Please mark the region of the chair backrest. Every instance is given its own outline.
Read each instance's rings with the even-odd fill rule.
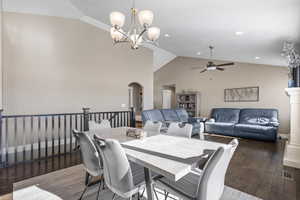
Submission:
[[[146,121],[146,122],[143,128],[144,131],[155,132],[160,133],[162,125],[162,122],[157,122],[149,121],[150,120]]]
[[[227,147],[221,147],[213,154],[204,167],[202,176],[199,182],[197,194],[197,199],[200,200],[220,200],[221,197],[223,193],[224,188],[224,184],[226,172],[231,159],[238,145],[238,141],[239,140],[235,139],[231,141]]]
[[[128,198],[132,196],[132,191],[135,187],[134,185],[132,173],[130,165],[124,150],[118,141],[112,139],[100,140],[95,135],[96,144],[100,152],[101,156],[103,160],[103,170],[105,182],[107,186],[111,191],[119,196],[124,198]]]
[[[185,124],[184,126],[180,127],[180,123],[171,123],[169,126],[167,131],[167,135],[182,137],[191,138],[193,126],[190,124]]]
[[[86,132],[80,132],[76,130],[73,130],[73,134],[77,141],[80,146],[81,155],[82,159],[83,165],[85,169],[90,175],[94,176],[98,176],[102,174],[102,169],[100,156],[94,143],[91,138],[90,138]]]
[[[111,126],[109,120],[103,120],[99,123],[96,122],[91,120],[90,122],[89,120],[89,130],[92,131],[102,129],[111,128]]]

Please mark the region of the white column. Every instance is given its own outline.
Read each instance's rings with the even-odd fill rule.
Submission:
[[[2,37],[3,21],[3,2],[4,1],[0,0],[0,111],[3,107],[3,104],[2,100],[3,96],[3,88],[2,79],[3,73],[2,75],[3,71],[2,69],[3,59],[2,57],[3,53],[2,39],[3,35]]]
[[[284,155],[284,165],[297,168],[300,168],[300,88],[289,88],[285,90],[290,98],[290,138],[286,145],[286,147]]]

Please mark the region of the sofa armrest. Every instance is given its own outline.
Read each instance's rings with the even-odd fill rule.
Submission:
[[[269,122],[268,125],[275,127],[279,127],[280,124],[277,122]]]
[[[214,123],[215,121],[215,119],[213,118],[208,119],[206,122],[209,122]]]
[[[199,123],[207,120],[205,118],[197,117],[191,117],[188,119],[188,123]]]
[[[200,119],[192,117],[188,118],[188,123],[200,123]]]

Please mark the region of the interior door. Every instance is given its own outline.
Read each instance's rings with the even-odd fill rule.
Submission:
[[[172,91],[170,90],[162,90],[162,108],[165,109],[170,109],[172,104]]]

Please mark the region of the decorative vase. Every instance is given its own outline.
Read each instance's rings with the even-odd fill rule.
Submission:
[[[290,79],[289,81],[288,79],[288,88],[291,88],[296,87],[296,83],[295,80]]]

